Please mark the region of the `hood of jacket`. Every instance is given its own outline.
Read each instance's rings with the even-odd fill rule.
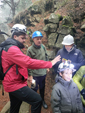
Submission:
[[[58,82],[60,82],[63,86],[68,87],[69,87],[70,83],[71,85],[72,80],[68,81],[66,81],[63,79],[62,78],[60,75],[57,75],[55,79],[56,84]]]
[[[20,48],[21,49],[25,48],[24,47],[24,45],[20,42],[12,38],[8,38],[8,39],[1,43],[0,46],[1,47],[3,47],[9,45],[14,45]]]

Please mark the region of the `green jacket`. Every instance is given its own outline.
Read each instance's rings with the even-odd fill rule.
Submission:
[[[48,61],[48,57],[45,46],[44,46],[42,43],[40,47],[37,47],[33,42],[32,46],[30,46],[27,50],[27,55],[32,58],[34,59],[45,60],[43,61]],[[46,69],[35,69],[31,70],[33,69],[28,69],[29,76],[32,76],[30,75],[35,76],[44,76],[46,73]]]
[[[82,91],[80,90],[85,89],[85,75],[84,77],[85,73],[85,66],[81,66],[80,68],[76,73],[73,78],[73,80],[77,85],[79,89],[79,91]],[[85,100],[84,100],[82,95],[81,94],[82,102],[85,106]]]

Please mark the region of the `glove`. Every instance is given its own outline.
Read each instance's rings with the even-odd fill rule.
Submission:
[[[85,89],[82,89],[80,92],[84,99],[85,101]]]

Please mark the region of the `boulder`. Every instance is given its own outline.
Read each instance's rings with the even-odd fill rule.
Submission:
[[[73,27],[73,23],[71,19],[72,18],[68,16],[64,16],[66,17],[63,17],[62,24],[63,25],[71,27]]]
[[[56,33],[51,33],[48,37],[48,46],[53,47],[55,46],[55,44],[58,34]]]
[[[45,32],[49,32],[52,33],[57,31],[57,24],[50,23],[46,25],[43,29]]]
[[[80,29],[84,32],[85,32],[85,24],[83,24]]]
[[[56,54],[54,53],[57,53],[53,50],[55,49],[51,50],[47,50],[47,52],[49,59],[50,60],[54,59]]]
[[[60,25],[58,30],[56,31],[60,34],[67,35],[67,34],[71,34],[73,37],[75,33],[74,34],[74,29],[68,26],[64,25]]]
[[[40,5],[34,5],[32,6],[30,11],[31,15],[37,14],[41,14],[41,10],[39,6]]]
[[[57,14],[57,15],[54,13],[52,13],[49,18],[50,19],[48,19],[50,23],[58,24],[59,22],[62,18],[62,16]]]
[[[4,35],[0,34],[0,45],[4,40],[5,42],[5,38]]]
[[[61,34],[59,34],[57,41],[55,45],[57,48],[62,48],[64,46],[61,44],[65,35]]]

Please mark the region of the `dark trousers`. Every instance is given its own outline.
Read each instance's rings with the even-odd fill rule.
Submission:
[[[39,86],[39,90],[42,100],[44,100],[44,96],[45,88],[45,81],[46,75],[43,76],[35,77],[32,78],[35,80],[36,80],[36,87],[31,89],[33,89],[33,90],[37,92]]]
[[[19,109],[22,102],[23,101],[27,102],[28,104],[32,105],[31,108],[31,113],[41,113],[41,110],[42,100],[39,94],[38,94],[27,86],[26,86],[22,88],[13,92],[11,92],[9,93],[10,101],[10,113],[19,113]]]

